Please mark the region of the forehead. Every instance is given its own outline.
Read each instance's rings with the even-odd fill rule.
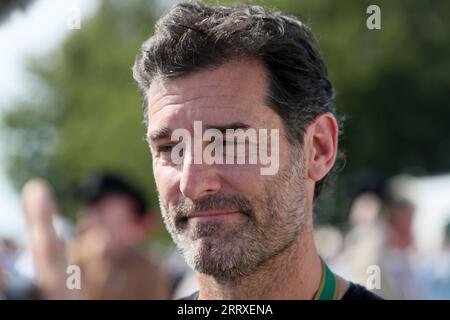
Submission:
[[[186,127],[188,122],[195,121],[216,122],[259,120],[263,121],[273,117],[273,112],[266,106],[267,84],[266,71],[262,64],[256,61],[248,59],[238,59],[224,64],[214,69],[195,72],[186,76],[175,78],[154,80],[148,91],[148,117],[149,129],[163,125],[167,127]]]

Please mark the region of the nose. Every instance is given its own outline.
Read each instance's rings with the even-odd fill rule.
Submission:
[[[195,164],[188,162],[184,163],[181,175],[180,182],[180,191],[184,196],[193,200],[199,199],[205,196],[217,193],[222,187],[221,180],[215,169],[212,165],[204,164]]]

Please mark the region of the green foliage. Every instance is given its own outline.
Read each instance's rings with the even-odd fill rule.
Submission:
[[[35,95],[39,92],[46,92],[32,101],[23,101],[5,117],[5,123],[10,132],[9,157],[9,174],[16,187],[20,188],[27,179],[36,176],[47,178],[55,188],[56,193],[66,209],[74,209],[71,192],[83,177],[99,170],[108,170],[122,173],[144,189],[151,200],[153,207],[157,207],[155,186],[152,179],[151,158],[148,147],[144,139],[146,129],[142,123],[142,113],[136,87],[131,76],[131,66],[142,42],[152,31],[155,19],[152,15],[152,8],[148,1],[136,1],[132,6],[115,1],[105,1],[94,18],[83,23],[81,29],[76,31],[67,39],[59,50],[43,61],[32,61],[30,66],[40,85],[34,89]]]
[[[337,111],[347,117],[341,144],[347,156],[346,166],[339,176],[334,197],[329,206],[324,205],[324,210],[318,216],[335,222],[342,221],[348,209],[348,199],[360,189],[399,173],[408,173],[418,175],[448,172],[450,168],[450,110],[449,106],[450,70],[450,29],[447,14],[450,10],[450,3],[446,1],[421,2],[417,1],[342,1],[316,0],[288,1],[277,1],[277,8],[298,16],[306,17],[306,21],[316,34],[329,70],[330,77],[337,91]],[[368,30],[366,26],[366,8],[371,4],[377,4],[381,9],[381,30]]]

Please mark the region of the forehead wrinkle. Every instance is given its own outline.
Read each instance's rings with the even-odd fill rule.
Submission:
[[[196,78],[204,73],[194,74],[172,79],[160,79],[153,82],[149,88],[147,102],[149,112],[157,107],[157,109],[161,109],[170,104],[188,103],[193,102],[202,98],[210,98],[214,99],[219,97],[228,98],[227,101],[233,104],[231,100],[237,100],[243,96],[250,100],[258,93],[253,90],[249,91],[235,85],[226,84],[225,81],[229,81],[232,79],[220,78],[220,83],[210,84],[207,81],[207,75],[199,81],[202,81],[196,85],[190,85],[185,83],[190,79],[195,82]],[[200,92],[201,96],[194,96]],[[183,101],[178,101],[183,99],[185,97],[187,99]],[[161,103],[163,106],[160,108],[158,107]],[[214,82],[219,80],[210,80]]]
[[[169,105],[155,113],[164,112],[168,113],[167,117],[160,115],[153,117],[153,121],[149,121],[147,132],[148,139],[154,132],[158,132],[165,128],[167,128],[170,132],[177,128],[184,128],[190,131],[193,130],[193,121],[202,121],[206,127],[210,123],[220,123],[224,121],[226,117],[220,117],[221,120],[206,119],[210,113],[205,112],[201,108],[184,108],[183,105]],[[223,106],[218,106],[208,106],[212,110],[216,110],[221,109],[225,110],[225,115],[229,115],[233,113],[239,114],[239,119],[248,119],[248,114],[232,106],[227,105]],[[184,127],[183,125],[179,126],[179,121],[184,119],[191,119],[188,126]],[[230,123],[237,121],[234,119],[230,119]]]
[[[158,82],[151,85],[149,89],[148,100],[148,104],[150,107],[153,103],[158,101],[167,97],[180,97],[185,95],[189,96],[191,93],[200,88],[208,89],[215,88],[226,89],[230,89],[230,97],[235,93],[235,87],[221,84],[205,85],[201,84],[199,85],[186,87],[185,85],[176,84],[176,81],[181,79],[174,79],[166,81],[161,80]],[[203,92],[209,92],[212,90],[206,90]],[[156,91],[154,95],[152,91]],[[192,99],[191,97],[187,99]]]
[[[203,111],[197,108],[209,107],[214,108],[220,107],[235,111],[242,114],[250,112],[249,116],[258,118],[258,112],[251,106],[256,105],[265,104],[266,100],[264,69],[262,71],[260,66],[255,70],[255,63],[228,63],[223,65],[216,69],[197,72],[179,77],[173,78],[160,78],[154,81],[149,88],[148,100],[148,124],[151,118],[156,115],[155,121],[163,116],[159,114],[162,110],[168,113],[175,109],[177,113],[183,109],[191,118],[197,111],[200,117],[199,120],[203,117],[202,111],[206,115],[211,115],[211,111],[207,110]],[[194,108],[190,107],[194,104]]]
[[[219,94],[215,95],[205,95],[197,96],[183,100],[177,102],[177,98],[173,99],[172,97],[179,97],[183,95],[177,95],[163,96],[157,101],[153,104],[153,108],[150,109],[149,116],[152,115],[153,116],[157,114],[162,111],[167,111],[167,108],[185,108],[187,109],[192,107],[205,108],[228,108],[226,109],[234,108],[233,104],[230,100],[234,98],[232,95],[226,94]],[[220,97],[224,98],[223,101],[216,101]],[[210,104],[209,100],[213,101]],[[188,112],[190,110],[185,110]]]

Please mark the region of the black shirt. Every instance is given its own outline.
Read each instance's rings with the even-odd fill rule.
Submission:
[[[383,300],[381,297],[375,294],[368,290],[364,287],[358,284],[355,284],[351,282],[350,283],[349,287],[341,299],[342,300]]]
[[[368,290],[364,287],[358,284],[355,284],[351,282],[350,283],[349,287],[341,299],[342,300],[382,300],[382,298]],[[181,299],[179,300],[198,300],[198,298],[199,292],[197,291],[192,294],[188,296]]]

